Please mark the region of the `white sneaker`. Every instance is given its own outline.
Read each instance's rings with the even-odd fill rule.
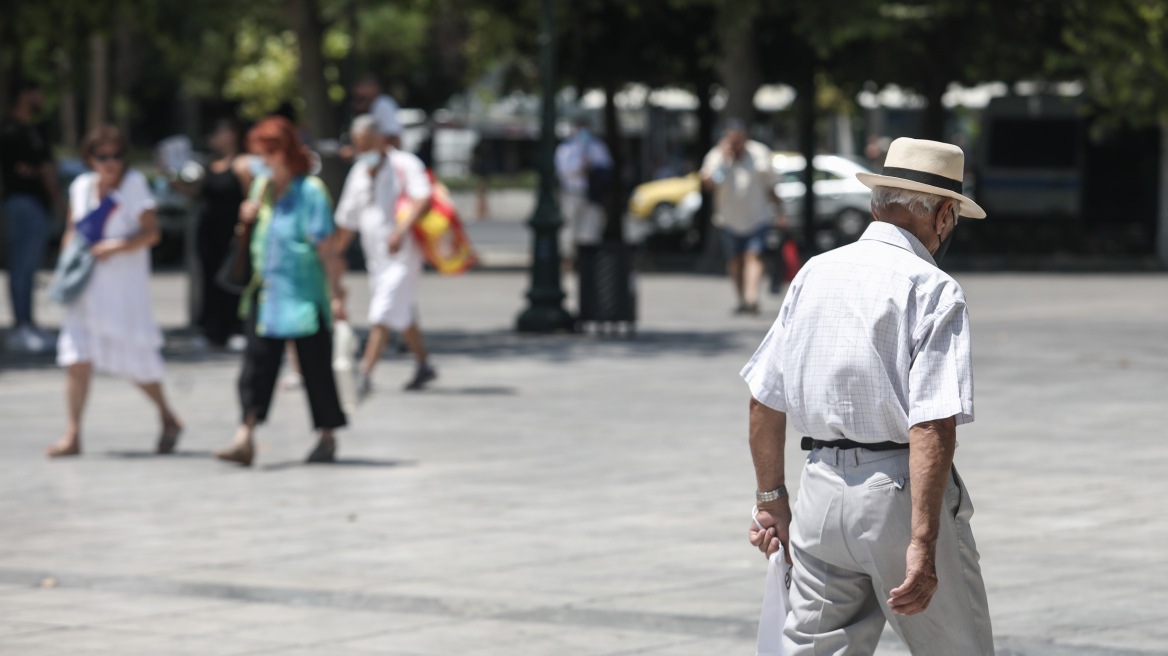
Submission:
[[[36,354],[46,352],[50,347],[50,341],[35,329],[31,326],[26,325],[9,332],[6,345],[8,349],[12,351]]]

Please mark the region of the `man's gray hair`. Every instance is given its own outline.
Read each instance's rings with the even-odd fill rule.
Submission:
[[[381,135],[380,127],[375,116],[367,113],[356,116],[353,120],[350,129],[352,135],[370,133],[377,135]]]
[[[903,206],[917,217],[925,217],[935,212],[942,202],[950,198],[940,195],[886,186],[877,186],[872,189],[871,198],[871,207],[873,214],[878,216],[880,212],[892,206],[897,205]]]

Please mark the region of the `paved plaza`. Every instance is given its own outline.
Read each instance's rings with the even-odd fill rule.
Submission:
[[[237,420],[237,355],[198,352],[185,331],[185,277],[167,272],[154,277],[155,312],[167,329],[168,391],[187,426],[177,456],[152,456],[157,427],[145,398],[124,380],[95,379],[79,459],[49,462],[42,451],[63,429],[63,377],[50,358],[0,355],[0,649],[4,656],[199,655],[727,656],[752,654],[766,563],[745,539],[755,484],[746,439],[747,388],[736,376],[777,313],[779,299],[767,297],[762,318],[733,318],[726,279],[683,275],[642,275],[638,282],[642,320],[632,341],[580,336],[523,337],[511,332],[527,281],[520,273],[478,272],[454,279],[426,276],[419,306],[441,376],[434,388],[418,395],[399,391],[411,368],[400,354],[381,363],[374,394],[340,435],[339,464],[301,465],[313,442],[302,392],[280,391],[252,470],[215,462],[209,451],[228,442]],[[1168,276],[963,274],[973,320],[977,422],[959,429],[956,463],[969,487],[999,654],[1035,656],[1130,656],[1168,653]],[[802,457],[795,434],[788,441],[788,484],[796,489]],[[40,291],[37,308],[49,326],[61,320]],[[880,655],[908,653],[888,631]],[[9,325],[7,297],[0,306],[0,325]],[[364,279],[349,281],[361,304]]]

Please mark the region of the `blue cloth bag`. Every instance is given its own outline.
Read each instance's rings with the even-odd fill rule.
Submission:
[[[106,196],[96,208],[75,224],[72,238],[60,254],[49,291],[50,298],[59,304],[70,305],[84,290],[97,260],[91,252],[91,246],[101,239],[106,222],[118,204],[111,196]]]

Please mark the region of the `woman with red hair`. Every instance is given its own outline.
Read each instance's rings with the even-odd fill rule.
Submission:
[[[248,135],[249,150],[262,156],[271,174],[258,176],[240,210],[239,221],[252,225],[250,252],[254,276],[241,301],[240,314],[245,320],[247,343],[238,385],[243,418],[232,445],[214,453],[218,458],[250,466],[254,456],[254,428],[266,420],[287,340],[294,341],[315,428],[319,431],[319,441],[307,462],[330,462],[335,459],[336,443],[333,431],[347,423],[340,405],[332,369],[331,325],[333,312],[343,319],[341,268],[333,243],[334,224],[330,197],[321,179],[309,175],[309,153],[300,141],[295,126],[285,118],[276,116],[260,121]]]

